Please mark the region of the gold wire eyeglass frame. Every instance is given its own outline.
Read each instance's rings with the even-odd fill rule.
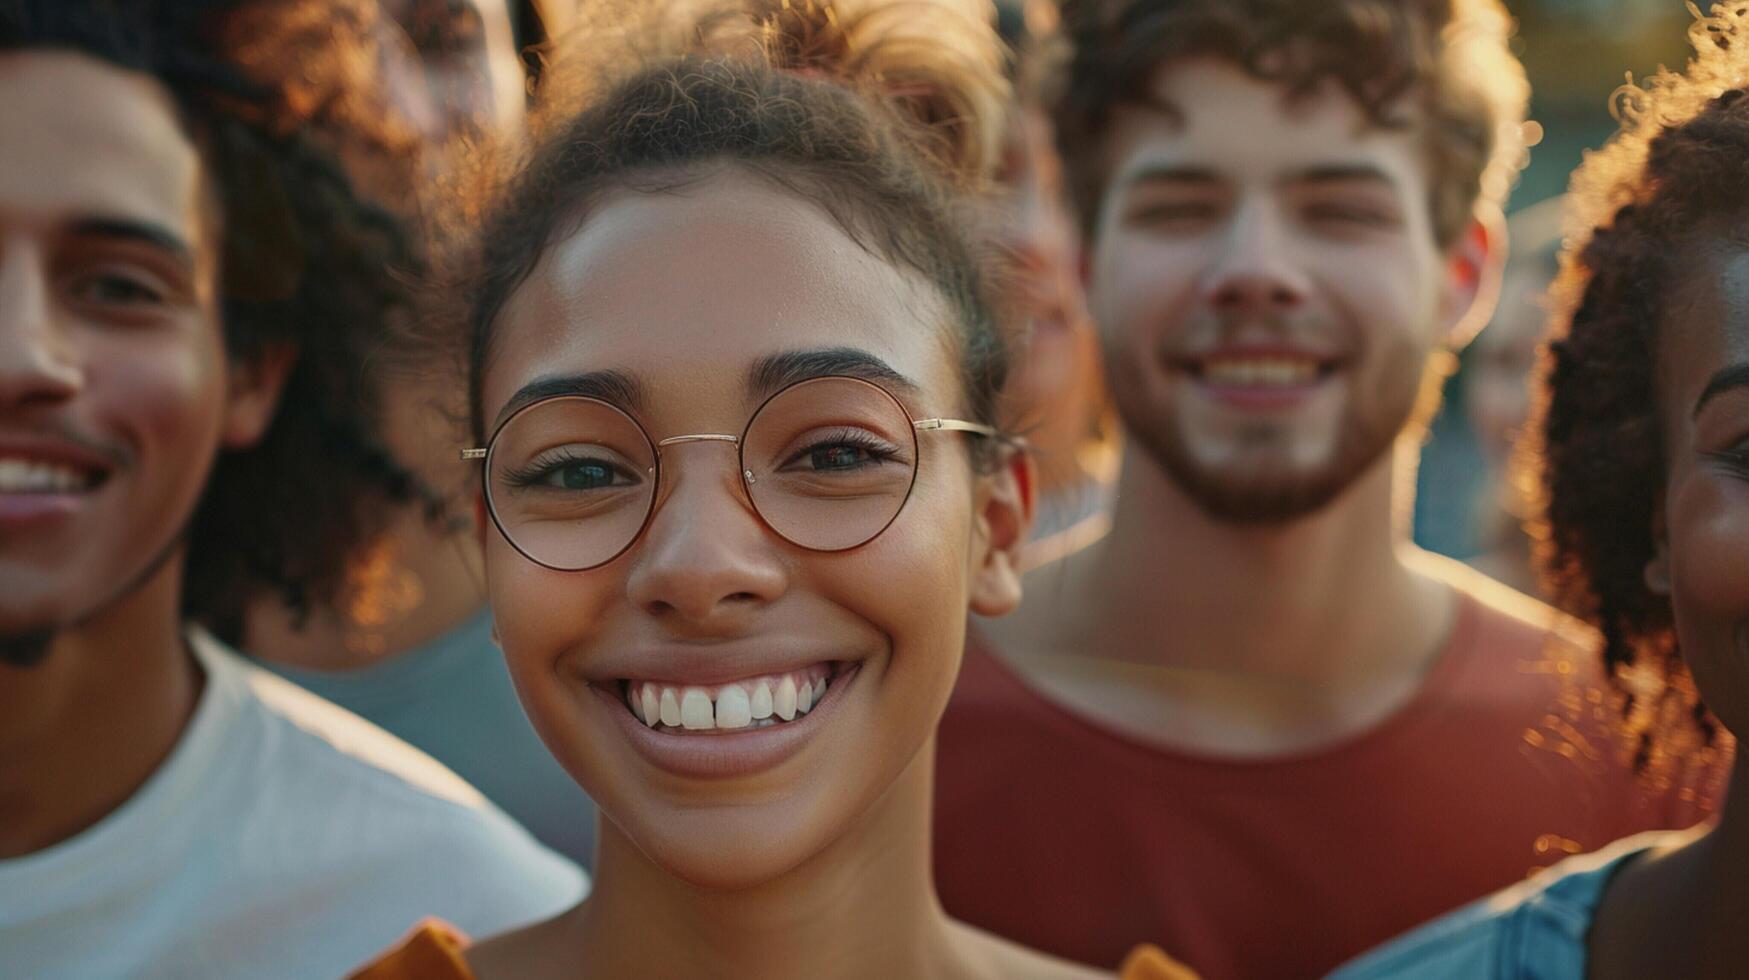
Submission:
[[[486,508],[501,536],[523,557],[540,566],[559,571],[587,571],[611,563],[637,544],[653,519],[661,498],[660,469],[662,449],[674,445],[692,442],[720,442],[735,446],[743,490],[754,513],[766,528],[781,539],[806,550],[831,553],[855,550],[878,538],[901,515],[915,484],[921,460],[912,467],[911,485],[890,519],[861,542],[839,548],[818,548],[796,541],[770,524],[750,492],[755,476],[741,457],[748,433],[766,407],[794,388],[822,382],[850,382],[871,388],[883,395],[907,419],[913,432],[963,432],[1008,443],[995,427],[967,420],[943,417],[912,419],[904,404],[886,388],[868,379],[828,374],[794,382],[772,393],[751,413],[740,436],[724,433],[701,433],[677,435],[653,441],[641,422],[630,412],[606,400],[580,395],[553,395],[524,405],[498,425],[484,447],[461,448],[459,455],[463,461],[486,460],[499,435],[520,416],[543,405],[560,400],[592,401],[613,410],[629,420],[653,449],[654,464],[646,469],[653,482],[649,505],[639,529],[624,546],[602,561],[575,567],[555,565],[535,557],[514,539],[499,519],[491,494],[488,467],[482,467],[481,479]],[[1018,440],[1012,440],[1018,449],[1025,445]]]

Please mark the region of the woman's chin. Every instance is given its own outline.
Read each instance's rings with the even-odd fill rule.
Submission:
[[[652,818],[631,835],[646,857],[666,873],[697,888],[712,891],[737,891],[755,888],[789,873],[824,848],[830,836],[819,820],[798,819],[792,807],[740,806],[690,813],[673,820]]]

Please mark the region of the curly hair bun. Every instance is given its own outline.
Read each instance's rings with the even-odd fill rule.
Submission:
[[[991,177],[999,160],[1012,89],[1004,73],[1005,49],[993,27],[994,10],[986,0],[633,0],[595,5],[555,47],[559,54],[543,76],[543,102],[562,119],[578,106],[592,103],[595,95],[643,67],[690,57],[748,57],[780,71],[833,81],[854,90],[893,113],[929,158],[959,184],[979,184]]]
[[[1010,94],[1004,71],[1003,53],[986,5],[968,0],[756,0],[749,8],[759,25],[765,55],[775,68],[838,79],[884,101],[922,127],[926,151],[950,173],[979,180],[991,175],[998,162]]]

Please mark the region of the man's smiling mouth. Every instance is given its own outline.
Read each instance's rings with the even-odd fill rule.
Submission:
[[[0,454],[0,494],[57,494],[80,493],[92,490],[103,483],[108,475],[107,471],[19,455]]]

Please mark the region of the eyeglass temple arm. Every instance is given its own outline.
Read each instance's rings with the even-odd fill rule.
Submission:
[[[986,437],[995,437],[999,434],[993,427],[973,422],[963,420],[943,418],[931,418],[914,421],[914,428],[920,431],[942,430],[971,432]]]
[[[919,419],[913,423],[915,429],[921,431],[962,431],[988,438],[1012,448],[1024,451],[1030,450],[1028,444],[1023,437],[1005,435],[991,426],[964,420],[944,418]]]
[[[464,460],[483,459],[487,454],[487,448],[465,448],[460,451],[460,459]]]

